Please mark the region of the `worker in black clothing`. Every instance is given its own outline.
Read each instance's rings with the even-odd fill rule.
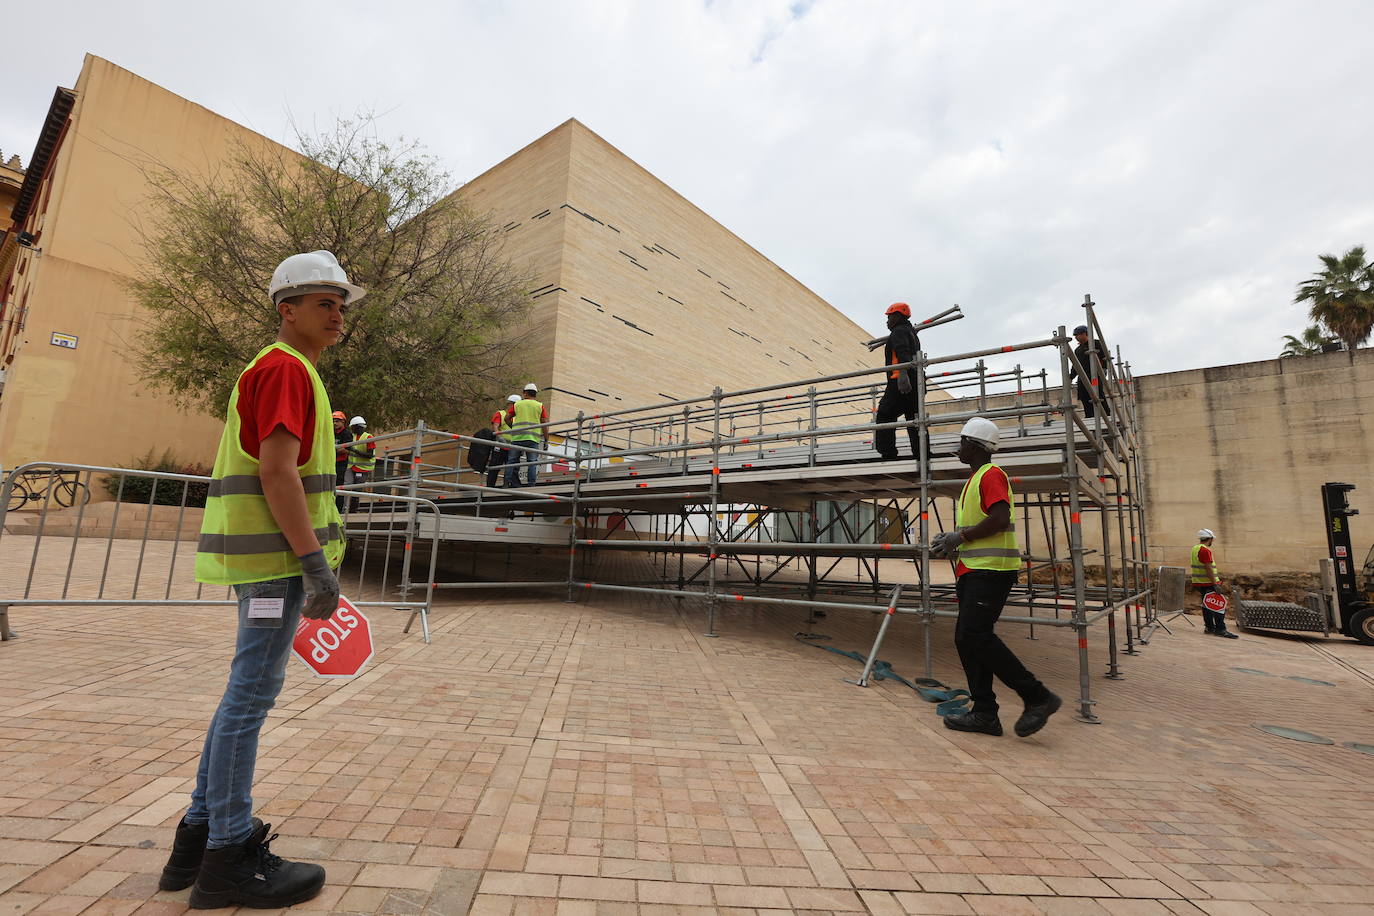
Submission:
[[[1074,353],[1079,363],[1084,368],[1087,378],[1101,380],[1106,378],[1111,359],[1106,347],[1100,339],[1093,341],[1092,349],[1096,351],[1099,365],[1090,364],[1090,354],[1088,328],[1085,324],[1074,328],[1074,336],[1078,343]],[[1077,395],[1082,405],[1085,418],[1093,418],[1095,414],[1095,404],[1089,389],[1089,384],[1075,366],[1071,365],[1070,380],[1077,380]],[[1101,400],[1106,416],[1111,414],[1105,387],[1099,383],[1097,394]]]
[[[893,369],[888,371],[885,390],[876,410],[875,421],[880,424],[895,422],[900,416],[909,421],[916,418],[919,406],[919,392],[913,369]],[[911,322],[910,306],[899,302],[888,307],[885,314],[890,333],[884,349],[884,365],[893,366],[911,362],[920,350],[919,338]],[[883,460],[894,460],[898,457],[895,428],[874,430],[873,446]],[[917,427],[910,426],[907,431],[914,459],[920,457]]]
[[[346,427],[347,415],[341,411],[333,411],[332,418],[334,437],[336,448],[336,487],[343,487],[347,482],[346,476],[349,463],[345,449],[352,440],[352,432]],[[347,494],[341,491],[336,493],[335,502],[340,512],[344,511]]]

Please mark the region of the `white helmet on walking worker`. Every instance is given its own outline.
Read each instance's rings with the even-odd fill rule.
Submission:
[[[508,402],[512,404],[517,403],[523,399],[517,394],[511,394],[508,398]]]
[[[985,446],[989,452],[995,452],[999,449],[1000,430],[993,421],[980,417],[973,417],[966,422],[960,433],[961,437],[971,439]]]
[[[366,420],[361,416],[355,416],[350,420],[349,427],[366,427]]]
[[[538,393],[537,385],[533,382],[529,382],[524,386],[523,391],[528,392],[534,393]]]
[[[1206,528],[1202,528],[1197,533],[1198,540],[1206,540],[1213,539],[1216,537],[1214,532],[1210,529]]]
[[[291,296],[322,292],[342,292],[346,304],[352,304],[362,299],[366,294],[364,289],[348,282],[348,278],[334,254],[325,249],[289,256],[278,265],[273,274],[269,290],[274,305],[278,305],[283,299]]]

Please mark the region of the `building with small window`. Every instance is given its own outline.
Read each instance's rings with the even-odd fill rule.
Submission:
[[[847,371],[874,364],[860,343],[870,335],[783,270],[577,120],[569,120],[464,185],[456,193],[489,218],[504,236],[505,254],[530,277],[531,307],[522,358],[555,420],[686,397]],[[0,359],[6,360],[7,384],[0,396],[0,467],[40,459],[123,467],[151,450],[209,463],[218,438],[221,418],[180,411],[163,392],[147,388],[129,358],[129,342],[140,333],[140,309],[125,285],[137,271],[142,247],[138,226],[150,195],[144,170],[150,163],[179,170],[213,170],[238,143],[275,143],[99,57],[88,55],[74,88],[57,90],[11,208],[16,230],[7,235]]]

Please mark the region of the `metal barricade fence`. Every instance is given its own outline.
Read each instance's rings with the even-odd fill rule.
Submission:
[[[0,639],[10,640],[9,608],[20,606],[171,606],[238,605],[232,589],[205,585],[194,580],[195,553],[209,476],[42,461],[24,464],[8,472],[0,483]],[[425,643],[430,641],[429,619],[440,537],[439,508],[430,500],[397,493],[370,493],[358,487],[349,497],[380,507],[387,523],[351,531],[345,518],[345,533],[352,534],[339,577],[355,606],[410,610],[405,633],[418,615]],[[411,578],[413,544],[429,540],[429,562],[425,580]],[[393,547],[398,541],[401,572],[392,588],[397,600],[387,600]],[[369,558],[380,552],[380,584],[375,569],[369,579]]]

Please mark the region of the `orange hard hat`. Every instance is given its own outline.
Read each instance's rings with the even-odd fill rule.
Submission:
[[[895,313],[900,314],[908,318],[911,318],[911,311],[908,304],[901,302],[897,302],[889,306],[884,315],[890,315]]]
[[[345,413],[341,411],[334,411],[331,418],[346,421],[347,417]]]

